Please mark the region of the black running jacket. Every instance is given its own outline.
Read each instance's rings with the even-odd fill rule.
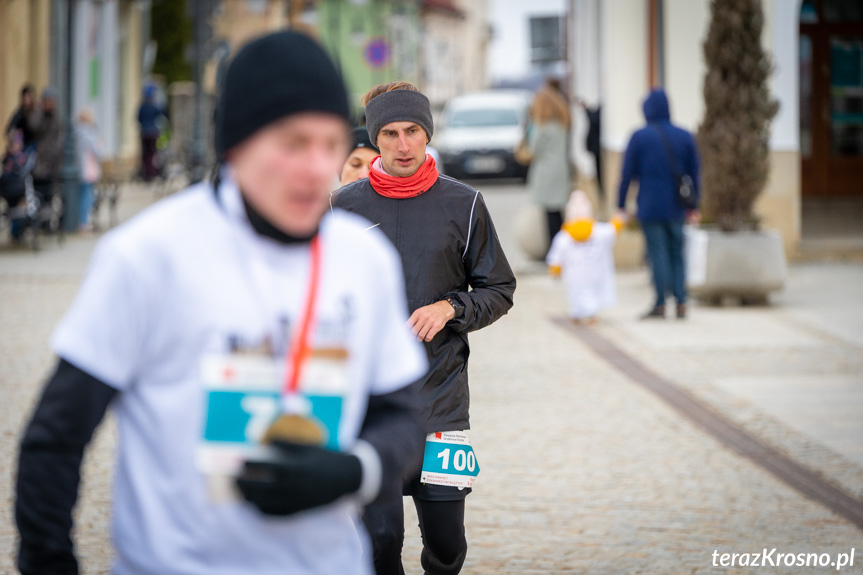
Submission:
[[[452,296],[464,305],[464,313],[452,320],[429,342],[424,343],[431,368],[420,384],[427,433],[469,429],[469,394],[467,369],[469,353],[468,332],[486,327],[507,313],[512,306],[516,280],[498,239],[491,217],[480,193],[468,185],[442,174],[427,192],[407,199],[392,199],[377,194],[366,177],[333,192],[332,206],[361,215],[380,227],[397,249],[402,259],[409,312]]]

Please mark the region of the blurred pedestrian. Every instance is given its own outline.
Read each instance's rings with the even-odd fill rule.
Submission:
[[[70,535],[84,449],[109,404],[113,404],[119,435],[113,505],[114,573],[213,575],[256,574],[371,574],[371,557],[363,549],[367,536],[357,530],[359,506],[396,489],[406,464],[422,451],[417,396],[411,383],[425,371],[426,361],[408,329],[403,282],[397,254],[382,233],[355,216],[327,217],[330,181],[346,154],[349,108],[346,90],[333,63],[313,40],[294,32],[279,32],[254,40],[239,51],[228,70],[215,121],[215,150],[224,164],[213,183],[203,182],[160,202],[106,236],[98,246],[79,293],[51,339],[60,360],[23,435],[17,477],[16,519],[20,535],[18,566],[22,573],[78,573]]]
[[[35,92],[33,86],[29,84],[25,84],[21,89],[19,106],[11,116],[6,126],[4,133],[8,134],[19,130],[23,139],[23,148],[25,152],[30,153],[34,147],[34,134],[28,123],[28,117],[35,107],[36,103]]]
[[[468,462],[474,456],[465,431],[469,429],[468,333],[491,324],[511,309],[516,282],[494,229],[492,219],[479,192],[461,182],[438,174],[435,161],[426,151],[433,132],[433,121],[428,98],[406,81],[375,86],[363,96],[369,137],[382,153],[373,163],[368,177],[341,188],[332,197],[334,206],[365,216],[388,236],[400,253],[405,274],[410,316],[409,325],[418,340],[423,341],[432,368],[418,383],[424,410],[427,465],[418,465],[405,478],[403,494],[412,496],[418,514],[423,543],[421,562],[426,574],[435,575],[460,573],[467,551],[464,527],[465,501],[474,477],[462,476],[442,479],[432,466],[444,460],[435,456],[451,448],[454,461]],[[372,537],[377,575],[403,573],[401,554],[404,538],[404,510],[402,497],[394,497],[366,507],[364,521]],[[445,449],[431,454],[432,449]]]
[[[7,205],[13,243],[18,243],[21,239],[23,228],[23,223],[26,216],[25,204],[26,200],[26,179],[28,171],[31,168],[28,155],[24,151],[22,131],[14,130],[8,133],[6,139],[6,149],[0,165],[0,195],[5,201]]]
[[[687,296],[683,252],[683,226],[686,219],[696,223],[701,216],[697,208],[698,197],[699,159],[695,139],[691,133],[672,124],[667,96],[663,89],[655,89],[649,93],[643,104],[643,111],[648,125],[633,133],[625,153],[618,198],[619,215],[625,219],[627,194],[631,180],[638,180],[637,215],[645,237],[655,293],[655,304],[642,318],[664,318],[666,311],[666,295],[672,293],[676,301],[676,316],[685,319],[687,312]],[[679,192],[680,180],[683,175],[689,176],[693,185],[695,208],[690,209],[682,203]]]
[[[34,107],[28,116],[27,124],[33,135],[36,152],[36,158],[32,174],[34,188],[39,200],[42,205],[47,205],[53,198],[63,160],[64,132],[59,112],[56,108],[56,92],[53,88],[49,87],[43,91],[39,105]]]
[[[340,176],[340,181],[341,187],[359,179],[367,178],[369,173],[369,166],[372,160],[380,154],[380,151],[374,146],[369,138],[368,132],[366,126],[361,126],[353,129],[351,133],[353,141],[353,148],[350,153],[342,168]]]
[[[555,276],[563,276],[567,292],[569,317],[576,323],[586,323],[590,325],[597,321],[597,314],[600,310],[613,306],[616,301],[616,291],[613,246],[622,223],[618,218],[611,223],[594,221],[592,205],[586,194],[580,190],[576,190],[571,195],[566,208],[564,225],[554,238],[546,260],[551,273]]]
[[[561,228],[563,221],[562,213],[567,202],[571,190],[570,177],[570,165],[567,136],[570,125],[569,107],[559,89],[554,87],[553,83],[548,82],[536,93],[530,108],[530,120],[533,126],[529,132],[528,149],[531,159],[528,171],[527,184],[533,202],[541,206],[546,213],[548,244]]]
[[[588,122],[588,130],[585,141],[585,147],[588,152],[592,154],[594,158],[598,197],[604,207],[605,203],[605,191],[603,185],[601,155],[601,105],[597,103],[596,107],[591,107],[583,100],[579,100],[579,105],[584,109]]]
[[[433,158],[438,169],[438,174],[443,175],[444,174],[443,163],[441,162],[440,153],[432,144],[428,144],[426,148],[427,154]]]
[[[156,104],[157,87],[153,84],[147,84],[143,91],[143,100],[138,110],[137,119],[139,125],[141,145],[142,163],[141,171],[143,180],[148,183],[158,175],[159,169],[156,163],[157,143],[160,133],[158,122],[159,118],[165,114],[164,110]]]
[[[93,195],[95,186],[101,177],[101,169],[100,162],[102,155],[102,148],[91,108],[85,107],[79,111],[76,126],[76,131],[81,177],[79,187],[79,214],[78,231],[83,234],[88,234],[93,230],[90,221],[93,200]]]

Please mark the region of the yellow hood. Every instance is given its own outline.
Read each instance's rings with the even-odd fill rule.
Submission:
[[[569,221],[564,223],[562,229],[570,235],[575,241],[582,242],[588,240],[592,234],[593,220],[587,219],[581,219],[583,220]]]

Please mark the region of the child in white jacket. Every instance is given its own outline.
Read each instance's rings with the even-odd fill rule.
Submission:
[[[571,194],[566,208],[564,225],[554,238],[546,259],[551,275],[558,276],[562,274],[568,294],[568,312],[572,322],[592,324],[596,322],[597,313],[602,309],[612,306],[616,301],[615,272],[613,254],[613,247],[622,222],[616,221],[609,223],[595,221],[591,204],[585,193],[578,189]]]

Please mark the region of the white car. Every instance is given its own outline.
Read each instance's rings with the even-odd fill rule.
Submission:
[[[520,90],[499,90],[473,93],[455,97],[446,104],[441,116],[440,127],[437,131],[433,143],[439,152],[445,173],[456,178],[495,177],[526,177],[527,167],[517,162],[514,157],[514,152],[523,139],[528,118],[528,109],[533,96],[532,92]]]

